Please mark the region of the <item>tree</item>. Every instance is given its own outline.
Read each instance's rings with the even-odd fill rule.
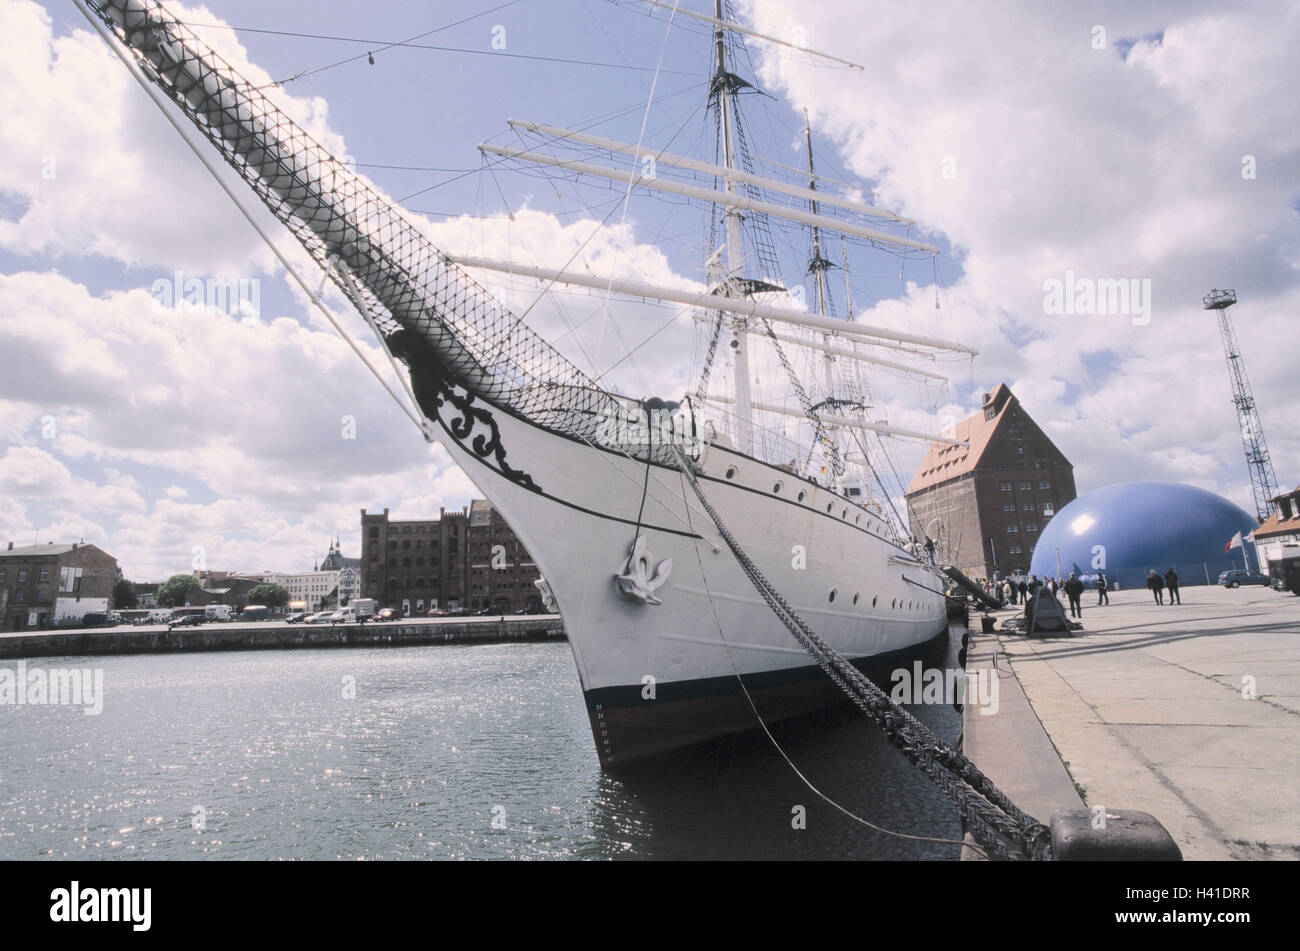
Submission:
[[[134,583],[124,578],[119,578],[114,585],[112,601],[115,608],[120,609],[132,609],[137,607],[138,603],[137,591]]]
[[[274,610],[283,609],[289,601],[289,591],[285,586],[276,584],[258,584],[248,592],[248,604],[259,604],[264,605]]]
[[[169,607],[183,606],[191,592],[202,587],[198,579],[192,575],[186,574],[178,574],[170,577],[159,588],[157,595],[157,603],[162,606]]]

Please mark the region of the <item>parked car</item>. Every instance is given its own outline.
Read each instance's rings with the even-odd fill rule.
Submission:
[[[476,616],[504,616],[507,612],[503,606],[489,605],[472,613]]]
[[[375,615],[375,620],[380,621],[391,621],[400,620],[404,617],[401,611],[393,608],[383,608]]]
[[[306,612],[300,611],[293,612],[286,616],[285,621],[290,624],[303,622],[308,615]]]
[[[1250,585],[1255,584],[1268,587],[1271,581],[1267,576],[1249,572],[1244,569],[1232,569],[1222,572],[1218,579],[1219,584],[1228,588],[1235,588],[1241,585]]]
[[[447,609],[438,608],[434,608],[427,611],[427,617],[443,617],[448,616],[449,612]]]
[[[470,616],[472,613],[470,609],[461,607],[461,608],[452,609],[445,612],[445,616],[450,617],[463,617]]]
[[[203,615],[197,614],[188,614],[174,618],[168,623],[169,630],[175,627],[196,626],[202,625],[207,620]]]
[[[304,620],[304,624],[319,624],[328,623],[334,611],[320,611],[308,615]]]

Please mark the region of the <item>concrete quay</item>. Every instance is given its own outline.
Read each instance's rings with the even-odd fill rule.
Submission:
[[[1109,605],[1097,607],[1095,591],[1083,596],[1083,630],[1060,636],[970,632],[967,674],[989,667],[996,652],[1001,695],[998,713],[987,717],[971,704],[964,711],[964,751],[1025,810],[1046,823],[1054,808],[1092,806],[1149,812],[1168,829],[1187,860],[1300,859],[1300,639],[1300,598],[1261,587],[1230,589],[1200,585],[1181,589],[1182,605],[1156,605],[1147,589],[1111,592]],[[1000,619],[1016,616],[1013,609],[995,613]]]
[[[370,622],[365,624],[307,625],[280,622],[212,623],[169,630],[163,625],[114,627],[0,635],[0,659],[10,659],[107,654],[344,647],[404,646],[451,643],[487,643],[517,640],[541,640],[564,637],[563,622],[558,615],[542,615]]]

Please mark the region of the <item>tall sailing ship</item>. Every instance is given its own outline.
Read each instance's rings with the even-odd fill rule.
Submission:
[[[832,312],[831,271],[848,265],[847,246],[928,258],[938,249],[909,236],[911,222],[831,186],[814,169],[811,134],[807,133],[807,169],[793,178],[760,175],[747,149],[739,96],[752,86],[733,70],[745,31],[716,0],[711,15],[689,14],[712,29],[712,72],[706,99],[717,129],[716,152],[709,161],[550,125],[510,120],[511,128],[544,144],[534,148],[479,147],[501,161],[545,167],[704,205],[718,242],[708,248],[705,286],[693,290],[648,284],[626,275],[592,275],[580,261],[566,268],[448,254],[433,245],[423,227],[322,146],[159,3],[142,0],[75,0],[184,136],[196,130],[209,143],[191,142],[202,161],[218,154],[291,232],[361,314],[384,348],[425,437],[439,442],[512,524],[541,570],[547,603],[563,615],[602,766],[614,767],[818,708],[835,699],[834,689],[755,588],[725,537],[727,533],[798,614],[843,656],[866,671],[886,671],[931,650],[947,636],[943,584],[923,545],[908,537],[878,474],[886,438],[950,439],[872,421],[873,371],[942,382],[935,354],[975,352],[958,343],[857,322],[849,299],[839,317]],[[696,320],[703,358],[694,392],[674,399],[626,397],[600,384],[486,290],[482,281],[497,271],[555,288],[576,287],[676,306]],[[810,237],[808,307],[782,278],[768,229],[772,220],[798,223]],[[755,399],[755,373],[760,371],[789,385],[783,399]],[[541,150],[557,146],[584,150],[581,158]],[[836,237],[844,250],[838,265],[827,256]]]

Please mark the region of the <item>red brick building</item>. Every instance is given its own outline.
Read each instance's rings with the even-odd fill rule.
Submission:
[[[915,538],[936,537],[936,556],[942,563],[954,565],[976,580],[1027,572],[1036,540],[1050,518],[1076,496],[1072,464],[1027,413],[1004,383],[984,396],[981,411],[956,424],[954,437],[969,443],[968,447],[933,443],[906,493],[910,529]]]
[[[362,510],[361,598],[374,598],[381,606],[400,609],[409,615],[424,615],[431,607],[476,609],[498,605],[506,614],[541,603],[533,582],[540,576],[532,559],[499,513],[485,500],[474,500],[473,505],[458,512],[441,508],[438,520],[390,521],[387,509],[376,515]]]
[[[85,614],[106,612],[112,608],[113,591],[118,575],[117,560],[94,545],[79,543],[63,545],[49,544],[15,548],[11,541],[7,549],[0,552],[0,621],[4,630],[13,631],[46,629],[60,623],[79,623]]]

